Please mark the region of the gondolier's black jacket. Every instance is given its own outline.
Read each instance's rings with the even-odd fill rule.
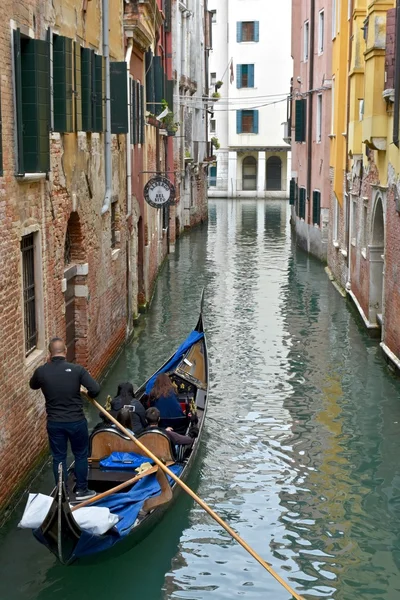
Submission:
[[[41,389],[45,397],[46,405],[47,417],[49,421],[64,422],[74,422],[84,419],[83,402],[80,391],[81,385],[87,389],[89,396],[95,398],[100,392],[100,386],[83,367],[77,364],[68,363],[63,357],[53,357],[51,361],[37,368],[34,373],[30,381],[30,387],[33,389]]]

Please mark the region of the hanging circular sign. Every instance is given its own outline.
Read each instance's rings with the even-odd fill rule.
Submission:
[[[157,176],[150,179],[146,184],[144,188],[144,198],[149,205],[155,208],[160,208],[168,204],[172,204],[175,198],[175,186],[165,177]]]

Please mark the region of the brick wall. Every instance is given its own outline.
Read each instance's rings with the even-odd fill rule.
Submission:
[[[383,341],[396,356],[400,358],[400,253],[400,248],[399,244],[400,234],[400,216],[396,209],[396,203],[394,195],[394,186],[391,186],[388,190],[386,211],[385,254],[385,275],[384,320],[384,334]]]

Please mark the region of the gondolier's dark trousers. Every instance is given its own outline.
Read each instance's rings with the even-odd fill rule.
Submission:
[[[71,449],[75,459],[75,466],[76,488],[83,491],[87,490],[88,466],[88,445],[89,439],[87,421],[84,419],[76,422],[64,422],[48,421],[47,426],[50,448],[53,458],[53,470],[56,483],[58,482],[58,466],[61,461],[63,468],[64,478],[66,481],[67,475],[67,465],[66,461],[67,457],[68,439],[71,445]]]

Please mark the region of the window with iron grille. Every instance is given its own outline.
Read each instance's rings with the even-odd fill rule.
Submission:
[[[25,344],[25,355],[27,356],[36,349],[37,345],[36,303],[35,293],[34,250],[34,233],[22,237],[21,244],[22,262],[23,284],[24,320]]]
[[[115,201],[111,203],[111,248],[113,249],[115,248],[117,243],[116,228],[116,222],[117,206],[117,202]]]

